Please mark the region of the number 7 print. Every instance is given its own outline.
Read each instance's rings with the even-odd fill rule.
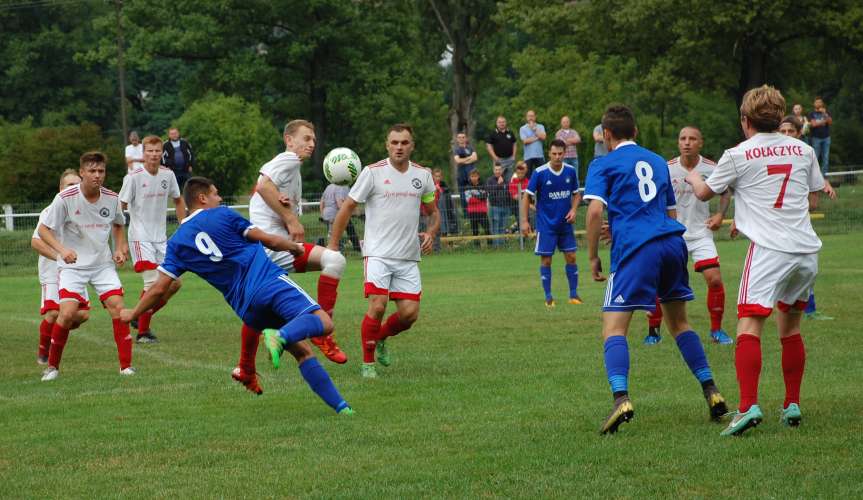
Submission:
[[[792,164],[781,164],[779,165],[768,165],[767,167],[768,175],[779,175],[781,174],[785,176],[782,182],[781,188],[773,208],[782,208],[787,185],[789,180],[792,168]]]

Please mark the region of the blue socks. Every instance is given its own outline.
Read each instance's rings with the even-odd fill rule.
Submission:
[[[804,313],[809,314],[813,314],[816,310],[816,304],[815,299],[814,292],[811,292],[809,296],[807,304]]]
[[[565,267],[566,275],[568,280],[569,288],[569,297],[574,298],[578,297],[577,289],[578,287],[578,266],[575,264],[566,264]]]
[[[310,358],[299,365],[299,370],[305,380],[310,387],[325,403],[338,412],[348,406],[347,402],[342,398],[325,369],[321,366],[316,358]]]
[[[280,336],[289,344],[299,342],[311,337],[316,337],[322,335],[324,330],[321,320],[314,314],[301,314],[281,328],[279,331]]]
[[[542,286],[545,294],[545,298],[547,302],[552,300],[552,295],[551,288],[552,278],[551,267],[540,266],[540,274]]]
[[[696,333],[690,330],[680,334],[676,338],[676,342],[681,353],[686,363],[693,374],[699,382],[703,384],[713,379],[711,371],[700,339]]]
[[[604,357],[607,376],[612,391],[616,397],[621,393],[628,393],[628,375],[630,363],[629,357],[628,344],[625,336],[611,336],[604,342]]]

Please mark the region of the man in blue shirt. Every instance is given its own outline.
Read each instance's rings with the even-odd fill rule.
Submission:
[[[532,110],[528,110],[526,114],[526,122],[519,130],[520,137],[524,145],[523,158],[528,167],[528,176],[532,176],[534,171],[545,162],[543,142],[546,138],[546,132],[544,126],[536,122],[536,113]]]
[[[141,298],[134,310],[124,309],[120,318],[126,322],[136,319],[160,300],[170,288],[171,283],[187,271],[197,274],[221,292],[236,314],[243,320],[241,359],[231,376],[257,395],[262,393],[256,377],[255,360],[260,332],[264,330],[274,366],[278,368],[282,351],[287,350],[297,359],[300,372],[314,392],[339,414],[352,414],[352,410],[336,389],[327,373],[317,360],[304,340],[329,334],[334,328],[330,317],[265,254],[262,244],[273,250],[303,253],[303,245],[282,237],[263,232],[230,208],[219,206],[222,200],[213,182],[203,177],[191,177],[184,188],[184,198],[190,214],[169,240],[164,262],[158,267],[160,277]]]
[[[540,277],[545,296],[545,306],[551,310],[555,305],[551,290],[552,275],[551,270],[552,257],[556,248],[564,253],[566,264],[566,273],[569,284],[569,304],[583,304],[577,292],[578,278],[578,269],[575,256],[577,245],[572,226],[581,198],[577,170],[563,161],[567,146],[562,140],[556,139],[550,143],[549,153],[550,161],[537,169],[531,178],[522,198],[520,211],[521,229],[525,236],[529,235],[531,229],[528,220],[528,209],[531,197],[536,198],[536,222],[537,228],[535,254],[540,256]]]
[[[655,298],[659,296],[669,332],[674,337],[684,359],[701,386],[708,405],[711,418],[716,421],[727,412],[727,406],[716,386],[699,337],[690,327],[687,320],[685,302],[695,298],[688,284],[687,249],[682,236],[686,228],[675,219],[675,199],[665,159],[633,142],[637,132],[633,113],[626,106],[612,105],[607,108],[602,120],[604,141],[610,154],[593,162],[588,171],[584,198],[590,201],[587,214],[587,235],[591,272],[595,281],[605,281],[598,252],[603,210],[608,209],[611,240],[611,265],[603,308],[603,329],[605,366],[614,399],[614,408],[599,430],[603,434],[616,432],[619,425],[630,420],[635,413],[628,395],[629,352],[626,337],[633,310],[655,311]]]

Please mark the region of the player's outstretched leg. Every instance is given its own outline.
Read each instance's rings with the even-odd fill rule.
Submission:
[[[628,394],[629,351],[626,337],[622,335],[611,335],[604,341],[604,357],[607,376],[614,399],[614,405],[612,411],[603,423],[600,429],[600,434],[606,434],[615,433],[620,425],[631,420],[634,415],[634,410]]]
[[[263,390],[258,383],[255,360],[261,333],[245,324],[243,324],[241,332],[241,352],[238,365],[232,372],[232,378],[243,385],[248,390],[258,395],[262,394]]]
[[[288,345],[298,343],[310,338],[324,335],[332,331],[332,322],[324,312],[317,310],[310,314],[302,314],[296,317],[278,330],[264,329],[265,341],[274,368],[279,369],[282,353]]]
[[[297,360],[299,371],[311,389],[329,406],[340,415],[351,415],[355,413],[339,392],[326,371],[314,356],[306,343],[302,342],[296,342],[285,346]]]
[[[314,246],[309,252],[309,267],[320,267],[321,273],[318,280],[317,291],[317,300],[322,309],[332,318],[338,294],[337,289],[346,266],[346,259],[341,253],[319,246]],[[314,337],[310,339],[330,361],[340,364],[346,363],[347,357],[337,344],[333,333],[319,337]]]
[[[658,344],[661,340],[660,329],[663,318],[663,314],[658,296],[656,299],[656,310],[652,313],[648,312],[647,316],[649,329],[648,333],[644,340],[644,344],[649,345],[653,345]]]

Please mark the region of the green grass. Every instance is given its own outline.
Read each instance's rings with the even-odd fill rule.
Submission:
[[[560,305],[550,313],[543,308],[535,257],[527,252],[430,256],[422,263],[424,293],[419,324],[389,343],[395,363],[372,382],[359,378],[359,324],[366,307],[361,295],[361,261],[350,260],[336,312],[337,336],[351,358],[346,366],[325,365],[358,415],[339,418],[309,391],[290,361],[279,372],[270,371],[262,348],[258,364],[265,393],[257,398],[229,379],[239,353],[239,323],[217,292],[190,275],[177,298],[153,320],[162,344],[135,347],[136,377],[120,378],[107,313],[94,307],[91,321],[70,336],[59,380],[41,384],[35,359],[39,289],[35,277],[8,277],[0,280],[0,430],[0,496],[7,497],[585,497],[841,497],[860,496],[861,426],[858,302],[863,254],[858,234],[826,236],[817,290],[820,308],[836,321],[803,323],[809,361],[803,387],[804,424],[796,431],[777,423],[784,390],[773,321],[765,333],[761,402],[766,422],[741,438],[719,438],[721,426],[709,422],[701,392],[670,339],[650,349],[640,343],[647,325],[639,312],[631,336],[631,389],[637,416],[614,436],[599,437],[597,430],[612,404],[603,369],[599,306],[604,286],[588,280],[584,251],[580,253],[583,306]],[[733,331],[733,312],[745,241],[719,243],[727,292],[726,328]],[[737,399],[732,347],[711,345],[705,346],[720,388],[733,404]],[[708,322],[703,279],[692,276],[698,300],[690,307],[692,323],[704,335]],[[558,299],[566,296],[561,256],[555,262],[554,288]],[[129,299],[138,296],[139,277],[123,273]],[[317,275],[294,275],[299,284],[314,292]]]

